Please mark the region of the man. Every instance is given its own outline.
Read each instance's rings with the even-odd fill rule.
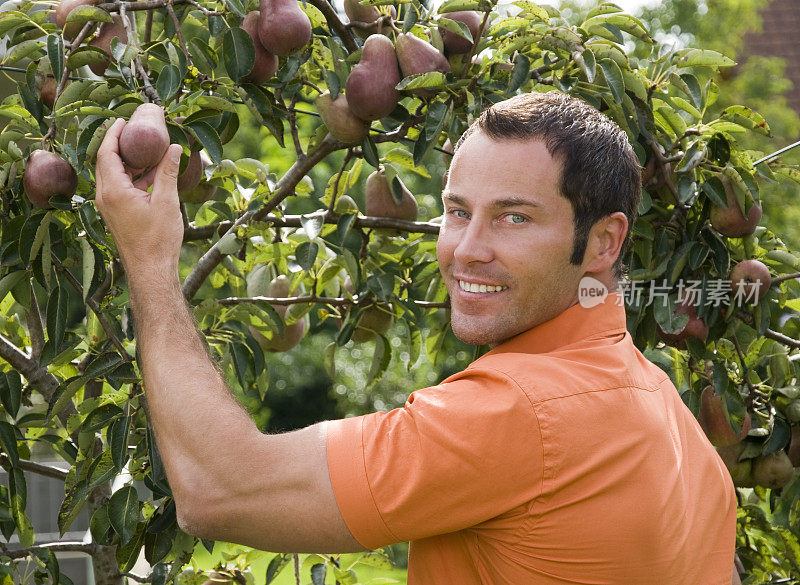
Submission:
[[[403,409],[318,424],[286,434],[263,436],[229,393],[207,354],[180,292],[177,269],[183,229],[175,187],[180,147],[172,146],[156,172],[151,196],[131,183],[116,152],[121,121],[110,128],[98,156],[97,202],[126,266],[150,413],[184,530],[194,534],[275,551],[348,552],[410,540],[409,585],[547,584],[580,583],[671,585],[726,585],[731,583],[736,505],[732,483],[720,460],[664,372],[646,360],[631,342],[615,283],[623,270],[620,259],[640,198],[639,163],[621,130],[586,103],[557,93],[523,95],[493,106],[471,127],[456,149],[443,199],[445,212],[436,255],[450,295],[452,331],[465,342],[494,346],[490,352],[439,385],[412,393]],[[586,309],[577,301],[580,281],[591,276],[612,291],[604,303]]]

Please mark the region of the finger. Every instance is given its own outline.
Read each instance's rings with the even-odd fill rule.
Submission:
[[[136,178],[133,184],[136,188],[146,191],[149,187],[153,184],[157,168],[158,167],[154,167],[142,175]]]
[[[96,173],[99,181],[104,182],[104,179],[114,179],[122,182],[119,187],[128,187],[132,186],[132,182],[127,174],[123,163],[119,155],[119,147],[118,143],[119,137],[125,124],[124,120],[118,118],[107,131],[99,149],[97,155]]]
[[[168,149],[165,155],[155,170],[151,200],[157,204],[164,203],[175,203],[178,201],[177,194],[177,177],[178,177],[182,147],[177,144],[171,144]]]

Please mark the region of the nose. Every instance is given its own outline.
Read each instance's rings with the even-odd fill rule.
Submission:
[[[475,262],[486,263],[491,262],[494,257],[494,244],[492,236],[491,229],[478,219],[473,218],[464,229],[459,231],[458,236],[458,241],[454,250],[454,259],[459,263],[464,265]]]

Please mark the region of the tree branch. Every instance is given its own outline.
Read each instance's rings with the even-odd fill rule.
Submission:
[[[440,225],[432,222],[418,222],[384,217],[360,216],[353,221],[353,227],[387,229],[392,229],[410,233],[439,234]],[[191,225],[184,230],[184,242],[207,239],[216,233],[227,231],[234,224],[228,221],[197,227]],[[304,216],[298,215],[288,215],[281,217],[270,215],[258,221],[269,223],[277,227],[301,227],[301,221]],[[337,214],[330,212],[322,216],[325,224],[336,224],[341,217]]]
[[[348,52],[352,53],[358,50],[358,46],[351,32],[341,21],[332,5],[326,0],[308,0],[312,5],[319,9],[325,17],[329,28],[339,36]]]
[[[287,305],[309,303],[318,303],[327,304],[335,306],[346,306],[362,304],[370,304],[374,302],[374,299],[364,300],[364,301],[342,297],[321,297],[314,295],[299,297],[268,297],[264,296],[246,297],[229,297],[217,300],[220,305],[227,306],[231,306],[243,303],[268,303],[272,305]],[[413,303],[422,308],[436,309],[441,308],[447,308],[450,306],[448,302],[435,302],[414,300]]]
[[[63,481],[65,481],[67,477],[67,472],[58,468],[28,460],[20,459],[19,462],[19,467],[24,470],[44,476]],[[4,463],[10,464],[10,460],[5,453],[0,453],[0,460]]]
[[[225,233],[232,233],[237,227],[246,223],[251,220],[261,221],[288,196],[294,192],[294,188],[299,182],[315,165],[329,154],[341,146],[341,144],[328,135],[314,152],[309,155],[299,158],[278,182],[272,198],[257,212],[248,211],[238,218]],[[200,287],[202,283],[225,256],[219,250],[219,240],[202,256],[195,267],[185,280],[182,286],[182,292],[187,300],[191,299]]]
[[[771,282],[771,286],[776,284],[787,280],[800,278],[800,272],[795,272],[797,273],[786,274],[773,278]]]
[[[45,368],[40,366],[37,362],[28,356],[19,349],[9,340],[0,333],[0,357],[10,364],[13,368],[19,372],[27,379],[28,383],[35,387],[39,393],[43,395],[48,402],[55,393],[59,386],[59,380]]]
[[[85,543],[77,541],[65,541],[63,542],[56,542],[44,543],[26,548],[15,550],[9,550],[4,543],[0,542],[0,549],[3,555],[14,559],[27,557],[38,551],[43,551],[48,550],[52,552],[80,552],[92,555],[98,546],[94,543]]]

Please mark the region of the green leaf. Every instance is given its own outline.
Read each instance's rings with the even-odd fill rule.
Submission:
[[[317,563],[311,566],[310,573],[313,585],[324,585],[327,568],[325,564],[321,563]]]
[[[372,359],[370,370],[367,377],[369,388],[379,381],[388,366],[391,359],[391,347],[386,337],[382,334],[376,332],[374,337],[375,341],[375,348]]]
[[[139,504],[137,491],[133,486],[129,485],[116,491],[111,497],[108,504],[108,515],[111,526],[120,537],[123,543],[127,543],[134,535],[137,525],[139,517]]]
[[[131,423],[131,416],[123,416],[114,421],[109,427],[107,433],[109,447],[116,470],[121,470],[128,459],[128,439]]]
[[[444,87],[447,83],[445,74],[437,71],[430,72],[412,75],[404,78],[397,84],[396,89],[401,90],[408,90],[424,88]]]
[[[12,418],[16,418],[21,402],[21,397],[22,385],[19,373],[13,370],[4,373],[0,373],[0,401],[2,401],[3,406],[7,412]]]
[[[223,157],[223,150],[221,141],[218,133],[209,123],[202,121],[197,121],[185,124],[190,127],[197,137],[199,141],[207,151],[214,164],[220,164]]]
[[[253,41],[247,33],[240,28],[227,29],[223,36],[223,58],[226,70],[228,74],[234,81],[238,81],[252,70],[254,64],[255,54],[255,49]]]
[[[53,74],[57,82],[60,82],[63,74],[64,64],[64,47],[61,35],[51,34],[47,38],[47,46],[48,56]]]
[[[67,324],[68,312],[68,295],[62,286],[58,286],[48,300],[46,316],[49,341],[53,344],[55,348],[59,348],[64,340]]]
[[[307,236],[312,240],[316,239],[320,233],[324,225],[324,214],[314,213],[315,214],[301,215],[300,222]]]
[[[482,2],[479,0],[447,0],[441,4],[438,9],[438,13],[441,14],[460,11],[472,11],[481,10]]]
[[[107,11],[92,5],[80,5],[69,12],[66,18],[66,23],[74,23],[99,22],[112,23],[113,19]]]
[[[107,352],[98,356],[90,362],[85,371],[83,378],[87,380],[99,378],[112,371],[124,361],[122,357],[117,352]]]
[[[182,78],[177,67],[173,65],[166,65],[159,73],[155,85],[156,92],[163,101],[168,101],[179,89],[182,82]]]
[[[15,427],[6,421],[0,421],[0,444],[4,453],[8,456],[12,466],[17,467],[19,464],[19,456],[17,448],[17,440]]]
[[[3,61],[4,65],[12,65],[21,60],[31,56],[43,47],[41,40],[29,39],[12,46]]]
[[[516,92],[524,83],[530,79],[530,59],[520,52],[516,56],[513,70],[509,80],[509,84],[506,90],[506,94],[510,95]]]
[[[12,289],[26,277],[26,271],[22,270],[18,270],[8,274],[1,279],[0,280],[0,303]]]
[[[95,269],[95,254],[93,248],[86,238],[80,238],[80,242],[82,250],[82,288],[83,298],[84,302],[88,298]]]
[[[307,271],[313,267],[319,250],[319,245],[314,242],[303,242],[295,249],[295,256],[297,264]]]
[[[603,71],[607,84],[611,90],[613,97],[617,102],[621,102],[625,93],[625,89],[624,82],[621,70],[618,64],[614,61],[608,58],[602,58],[598,63]]]
[[[377,169],[380,165],[379,156],[375,142],[368,134],[362,142],[362,150],[364,155],[364,159],[371,165]]]
[[[292,555],[288,553],[278,554],[273,557],[267,567],[266,572],[266,581],[265,585],[268,585],[273,582],[282,569],[287,565],[292,557]]]
[[[770,136],[770,128],[763,116],[762,116],[748,107],[739,105],[735,105],[727,108],[720,114],[720,119],[727,120],[766,136]]]
[[[50,577],[49,584],[52,585],[59,585],[60,581],[60,572],[58,562],[55,554],[51,550],[45,549],[35,550],[33,554],[41,561]]]
[[[603,28],[608,29],[609,25],[629,34],[643,41],[650,43],[653,41],[648,33],[644,24],[637,18],[631,15],[619,12],[596,15],[583,22],[580,27],[587,31],[589,34],[603,36],[602,31]]]
[[[737,64],[736,62],[720,53],[716,51],[707,49],[701,49],[690,48],[677,51],[674,56],[675,64],[678,68],[701,66],[717,68],[720,67],[729,67]]]

